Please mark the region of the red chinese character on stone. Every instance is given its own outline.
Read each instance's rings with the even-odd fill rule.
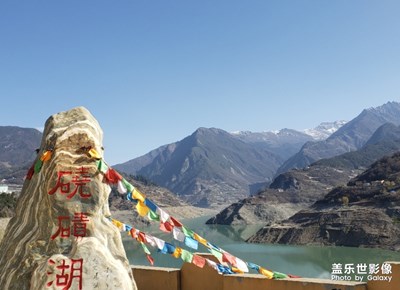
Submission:
[[[58,228],[56,232],[51,237],[52,241],[53,240],[58,236],[60,235],[61,238],[69,238],[70,236],[70,228],[69,224],[70,218],[67,216],[59,216],[58,219]],[[68,225],[69,226],[65,226],[65,222],[63,226],[63,220],[64,221],[67,221]]]
[[[58,174],[58,179],[55,187],[48,192],[49,195],[52,195],[60,188],[61,193],[69,193],[70,191],[70,183],[63,183],[62,181],[62,177],[65,175],[70,175],[73,173],[70,171],[59,171]]]
[[[91,197],[91,193],[85,193],[83,190],[83,186],[91,181],[90,176],[88,173],[88,169],[83,167],[82,167],[76,172],[74,173],[78,174],[74,176],[72,180],[72,184],[73,182],[76,186],[73,192],[67,196],[68,199],[72,198],[79,190],[79,195],[83,198],[87,198]]]
[[[52,195],[59,189],[62,194],[68,194],[66,199],[70,199],[76,195],[78,192],[81,198],[87,198],[91,197],[91,193],[85,192],[84,188],[87,183],[91,182],[91,178],[88,171],[88,168],[81,167],[76,172],[68,171],[58,171],[58,179],[55,187],[51,189],[47,194]],[[68,175],[73,175],[71,180],[65,183],[63,177]],[[71,181],[75,187],[71,192]]]
[[[56,266],[56,269],[61,271],[61,273],[60,274],[56,274],[56,285],[59,286],[67,286],[69,283],[69,274],[67,273],[67,269],[69,272],[69,265],[66,265],[65,260],[62,260],[62,261],[61,265]]]
[[[72,221],[73,223],[73,236],[78,237],[85,237],[86,235],[86,225],[89,220],[87,216],[87,213],[75,213],[74,218]]]
[[[82,290],[82,282],[83,262],[83,258],[79,259],[71,259],[69,264],[65,259],[61,260],[61,264],[56,265],[56,270],[58,270],[55,276],[55,280],[50,281],[47,283],[47,287],[52,286],[54,282],[57,287],[63,287],[62,290],[67,290],[72,288],[73,281],[77,281],[78,287],[73,289]],[[51,259],[47,262],[51,265],[55,265],[57,263]],[[47,272],[47,275],[52,275],[52,272]]]
[[[74,217],[72,220],[72,235],[76,237],[85,237],[86,235],[86,229],[87,229],[86,225],[89,220],[87,214],[88,213],[74,213]],[[52,240],[59,236],[62,238],[69,238],[71,235],[70,217],[68,216],[59,216],[58,219],[58,228],[57,230],[51,237]],[[68,224],[67,226],[65,225]]]

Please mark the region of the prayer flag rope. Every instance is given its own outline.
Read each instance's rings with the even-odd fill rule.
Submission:
[[[106,163],[93,148],[92,158],[96,160],[98,170],[103,174],[106,183],[116,185],[119,193],[123,194],[127,194],[127,199],[133,202],[137,202],[135,207],[139,215],[143,217],[146,216],[153,221],[159,221],[160,224],[159,229],[164,232],[172,234],[175,240],[182,242],[188,247],[197,250],[199,243],[206,247],[210,253],[216,257],[220,263],[214,265],[212,260],[212,267],[221,273],[228,274],[249,272],[249,268],[257,271],[269,279],[293,278],[298,276],[291,275],[269,270],[251,262],[246,262],[238,258],[217,246],[212,244],[189,228],[185,226],[178,220],[170,215],[159,207],[125,179],[115,170],[106,164]],[[131,232],[133,228],[122,223],[114,220],[114,224],[121,229],[126,230],[128,228],[132,237],[140,237],[136,238],[141,244],[147,255],[151,258],[145,247],[145,242],[149,243],[144,233],[136,230]],[[176,247],[171,244],[164,242],[162,249],[158,247],[160,251],[165,253],[174,254]],[[185,250],[180,248],[180,255],[182,259],[193,261],[193,254]],[[149,241],[163,241],[153,237]],[[179,256],[176,252],[174,256]],[[195,261],[200,260],[197,257]],[[147,258],[151,261],[155,260]],[[175,247],[173,252],[172,247]],[[163,248],[167,245],[166,249]]]
[[[164,254],[169,254],[176,258],[181,258],[184,262],[191,263],[198,267],[203,268],[206,264],[213,268],[220,274],[225,274],[244,273],[241,270],[234,267],[228,267],[225,262],[224,264],[217,263],[211,260],[174,245],[163,240],[148,234],[123,223],[115,219],[111,218],[111,222],[121,231],[128,232],[128,235],[137,240],[141,245],[145,253],[147,258],[151,265],[154,265],[154,260],[151,255],[151,253],[146,244],[147,244],[158,249],[158,251]],[[267,273],[273,276],[273,273],[266,269],[262,268],[262,272]]]

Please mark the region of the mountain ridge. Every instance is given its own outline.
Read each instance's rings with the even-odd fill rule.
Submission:
[[[376,130],[377,128],[386,123],[392,123],[396,125],[400,125],[400,103],[396,102],[389,102],[381,106],[374,108],[365,109],[355,118],[345,124],[325,140],[316,142],[306,142],[299,152],[290,158],[278,169],[277,174],[285,172],[292,168],[302,168],[320,159],[328,158],[359,149],[363,146]]]
[[[291,214],[306,208],[323,196],[331,189],[335,186],[344,185],[356,174],[369,166],[377,160],[400,151],[400,127],[391,123],[387,123],[378,128],[372,136],[361,149],[334,157],[327,159],[322,159],[303,169],[292,169],[277,176],[267,189],[253,196],[244,199],[225,208],[216,215],[208,220],[207,223],[212,224],[251,224],[263,222],[269,223],[289,218]]]
[[[228,200],[233,201],[240,199],[255,191],[262,186],[269,183],[277,168],[282,164],[284,160],[296,153],[304,143],[315,139],[303,132],[285,128],[275,132],[254,132],[246,131],[229,133],[221,129],[200,127],[191,134],[180,141],[162,146],[151,151],[147,154],[114,166],[118,170],[131,174],[138,174],[146,177],[180,195],[186,196],[195,205],[206,206],[211,203],[215,203],[215,200],[208,201],[209,194],[204,194],[205,191],[211,192],[211,188],[216,187],[214,191],[226,192],[235,195],[224,202],[220,193],[217,194],[217,204],[227,204]],[[336,131],[344,122],[322,122],[314,131]],[[198,168],[196,175],[190,170],[193,166]],[[260,165],[260,157],[267,165]],[[236,161],[228,166],[228,159]],[[251,158],[252,161],[243,162],[247,158]],[[243,156],[239,156],[241,152],[246,152]],[[236,151],[235,158],[231,155]],[[181,182],[181,186],[175,185]],[[200,195],[196,196],[200,191]]]
[[[249,184],[264,181],[268,181],[266,176],[272,176],[282,159],[267,150],[256,150],[250,145],[234,137],[222,129],[201,127],[187,137],[176,143],[174,150],[167,154],[160,153],[151,163],[137,171],[136,174],[140,174],[169,189],[194,204],[200,206],[217,205],[243,197],[247,195]],[[231,192],[230,196],[226,197],[222,196],[224,192]],[[122,167],[115,165],[116,170]],[[246,155],[246,160],[240,155]]]

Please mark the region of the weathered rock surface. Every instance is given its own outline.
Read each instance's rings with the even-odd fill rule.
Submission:
[[[325,211],[305,210],[299,212],[292,216],[288,221],[274,225],[265,227],[260,230],[253,236],[248,239],[248,242],[263,243],[273,243],[288,244],[307,245],[311,244],[318,245],[326,245],[347,246],[356,247],[360,246],[369,247],[379,247],[391,249],[397,249],[399,246],[399,239],[400,229],[386,213],[379,209],[354,206],[346,208],[334,208]]]
[[[286,193],[281,193],[276,190],[267,190],[260,194],[244,199],[232,204],[221,211],[207,221],[206,224],[240,225],[263,224],[279,220],[286,219],[298,211],[308,206],[309,204],[285,202],[279,202],[277,198],[278,193],[283,195]]]
[[[85,108],[77,108],[51,116],[47,121],[39,153],[36,161],[49,149],[53,150],[51,159],[43,163],[41,170],[37,168],[31,179],[25,181],[16,209],[16,215],[8,224],[0,249],[0,289],[91,289],[137,289],[126,256],[118,229],[107,218],[110,214],[108,203],[110,188],[103,180],[103,176],[97,172],[96,161],[82,152],[82,147],[93,148],[102,154],[102,130],[92,115]]]
[[[329,192],[326,196],[313,204],[310,208],[300,211],[286,220],[265,226],[247,240],[251,242],[266,243],[299,244],[299,245],[314,244],[346,246],[376,247],[395,250],[400,250],[400,152],[390,157],[386,157],[376,162],[367,170],[356,178],[349,182],[347,186],[338,187]]]

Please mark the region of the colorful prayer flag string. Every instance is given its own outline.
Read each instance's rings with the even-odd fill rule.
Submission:
[[[208,249],[210,253],[216,257],[220,263],[215,265],[210,261],[205,261],[211,266],[216,269],[221,273],[230,273],[228,274],[249,272],[249,268],[255,270],[259,273],[270,279],[281,279],[295,276],[272,271],[250,262],[246,262],[238,258],[219,247],[212,244],[192,230],[186,227],[178,220],[159,207],[125,179],[120,174],[105,163],[103,159],[95,158],[97,163],[97,168],[104,176],[105,182],[111,185],[116,184],[121,194],[127,194],[127,199],[133,202],[137,202],[135,208],[140,216],[146,216],[152,221],[159,221],[160,225],[160,230],[172,234],[174,239],[183,243],[188,247],[197,250],[199,243]],[[175,257],[179,255],[185,261],[193,261],[193,258],[187,250],[176,250],[176,247],[168,246],[171,244],[161,241],[154,236],[149,239],[159,243],[163,243],[161,249],[158,247],[161,252],[171,254]],[[196,263],[202,265],[201,259],[195,258]],[[137,237],[132,234],[130,229],[131,237]]]
[[[128,232],[131,237],[137,240],[140,244],[145,254],[147,259],[152,266],[154,264],[154,260],[149,249],[146,244],[148,244],[153,247],[157,248],[160,253],[172,255],[175,258],[181,258],[182,261],[196,265],[198,267],[203,268],[207,264],[211,266],[221,274],[233,274],[239,272],[232,269],[229,266],[213,262],[213,261],[191,252],[180,247],[167,242],[123,223],[113,218],[110,218],[112,224],[116,226],[120,231]]]

